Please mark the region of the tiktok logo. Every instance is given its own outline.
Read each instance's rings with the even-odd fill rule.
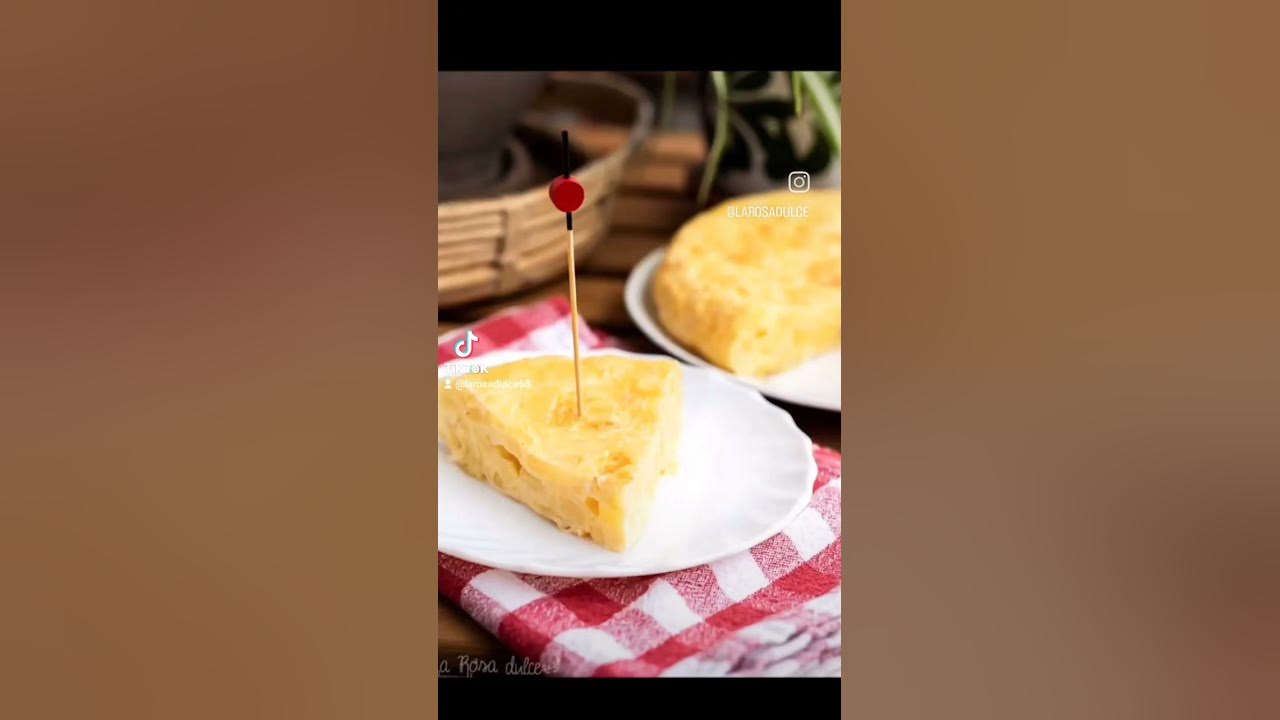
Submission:
[[[454,347],[455,355],[460,358],[465,358],[470,356],[473,351],[473,343],[480,339],[470,330],[468,330],[464,339],[457,342]]]

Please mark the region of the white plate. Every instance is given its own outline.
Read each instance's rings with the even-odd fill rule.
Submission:
[[[506,570],[543,575],[577,577],[627,577],[668,572],[704,564],[748,549],[781,531],[809,503],[817,473],[811,442],[797,427],[788,414],[764,400],[759,393],[725,379],[722,374],[686,365],[683,369],[684,410],[678,475],[662,478],[647,530],[634,546],[622,554],[609,551],[588,540],[564,533],[529,509],[462,471],[449,457],[446,447],[439,441],[439,550],[466,560]],[[478,358],[474,362],[490,366],[547,353],[500,351]],[[616,354],[656,360],[661,357],[607,350],[587,354]]]
[[[765,395],[794,404],[839,412],[841,408],[841,355],[839,349],[816,357],[788,371],[762,379],[742,377],[728,373],[710,363],[667,334],[659,322],[651,291],[653,277],[667,251],[664,247],[652,252],[636,265],[629,277],[625,289],[625,303],[631,318],[650,340],[671,354],[691,364],[713,369],[739,382],[755,388]]]

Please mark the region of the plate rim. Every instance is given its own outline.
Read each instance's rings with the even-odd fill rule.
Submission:
[[[811,503],[818,471],[812,440],[799,427],[789,413],[768,401],[757,389],[729,380],[720,372],[705,372],[711,382],[720,384],[730,392],[743,393],[749,401],[759,404],[768,413],[781,421],[780,434],[793,434],[804,451],[805,479],[802,489],[786,512],[760,532],[754,534],[749,542],[732,544],[729,548],[665,564],[637,568],[632,566],[604,563],[588,573],[577,570],[568,571],[538,562],[494,562],[493,558],[470,552],[446,548],[446,538],[442,527],[437,534],[438,551],[466,561],[506,571],[553,577],[588,578],[618,578],[665,574],[703,565],[746,551],[781,532],[797,518]],[[478,363],[490,355],[509,357],[496,365],[526,357],[566,355],[556,351],[496,350],[474,359]],[[613,348],[587,350],[583,355],[621,355],[657,360],[670,360],[667,356],[650,353],[639,353]],[[453,463],[437,436],[438,460]],[[438,366],[438,377],[442,375],[444,363]],[[712,369],[693,367],[694,372]]]
[[[650,340],[663,349],[689,364],[710,369],[740,384],[750,387],[767,396],[796,405],[834,412],[842,412],[839,396],[834,404],[804,399],[765,386],[756,380],[733,374],[709,362],[666,333],[656,318],[650,315],[645,304],[645,297],[651,293],[653,278],[658,265],[668,250],[667,245],[651,251],[633,267],[624,287],[624,303],[633,321]]]

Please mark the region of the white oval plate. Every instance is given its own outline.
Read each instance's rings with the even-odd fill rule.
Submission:
[[[651,341],[685,362],[712,369],[739,382],[754,388],[767,396],[799,405],[839,412],[841,408],[841,355],[839,349],[816,357],[788,371],[762,379],[742,377],[731,374],[712,364],[668,335],[660,325],[651,292],[653,277],[667,251],[664,247],[652,252],[633,268],[625,287],[625,304],[632,319]]]
[[[565,533],[524,506],[467,474],[452,462],[443,443],[438,441],[439,493],[439,551],[470,561],[506,570],[543,575],[588,578],[637,576],[668,572],[704,564],[746,550],[779,532],[809,504],[817,471],[812,445],[787,413],[765,401],[758,392],[727,380],[722,374],[686,365],[683,369],[684,410],[678,475],[663,477],[646,531],[633,548],[617,554],[582,538]],[[477,358],[474,362],[490,366],[547,353],[500,351]],[[662,357],[602,349],[587,354],[615,354],[654,359]]]

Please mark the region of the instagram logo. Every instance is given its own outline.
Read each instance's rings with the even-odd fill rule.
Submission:
[[[789,174],[788,179],[788,189],[794,193],[805,193],[809,191],[810,187],[810,176],[808,172],[802,171],[794,171]]]

